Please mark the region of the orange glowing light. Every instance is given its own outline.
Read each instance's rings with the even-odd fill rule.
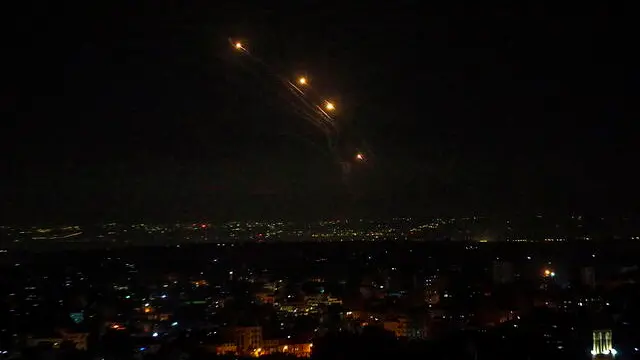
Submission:
[[[335,110],[335,106],[332,102],[328,101],[325,104],[325,109],[331,111]]]
[[[308,81],[307,80],[305,77],[301,77],[298,79],[298,83],[301,85],[306,85]]]

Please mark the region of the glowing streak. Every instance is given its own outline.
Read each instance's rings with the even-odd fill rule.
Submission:
[[[236,42],[234,45],[235,48],[239,50],[243,50],[244,48],[241,42]]]
[[[333,118],[327,113],[319,106],[316,106],[316,108],[326,121],[333,123]]]
[[[304,118],[308,120],[320,128],[330,137],[332,130],[337,132],[337,128],[335,126],[335,122],[332,117],[328,114],[319,106],[312,106],[306,96],[305,92],[289,81],[285,81],[292,94],[300,101],[296,103],[290,103],[296,108],[302,111]]]
[[[304,92],[299,88],[297,86],[290,82],[287,83],[294,89],[299,92],[299,93],[304,95]]]
[[[312,115],[310,116],[314,119],[310,121],[315,123],[321,127],[326,131],[327,129],[323,127],[323,123],[329,124],[334,131],[338,131],[337,130],[334,119],[319,106],[315,105],[314,108],[316,112],[316,116]],[[286,81],[290,89],[297,91],[297,93],[293,93],[300,101],[302,103],[309,107],[311,106],[308,101],[306,97],[306,93],[294,84],[289,81]],[[308,111],[312,109],[306,110]]]
[[[325,118],[321,114],[315,113],[306,100],[303,96],[304,95],[294,92],[292,88],[294,87],[290,88],[293,95],[297,97],[300,101],[289,101],[294,111],[295,112],[304,119],[308,121],[323,131],[327,136],[331,136],[332,132],[332,128],[335,132],[335,127],[333,123]]]
[[[356,153],[356,159],[360,161],[363,161],[364,159],[364,157],[362,153],[358,153],[357,155]]]

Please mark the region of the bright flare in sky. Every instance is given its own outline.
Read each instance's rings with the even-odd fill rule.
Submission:
[[[364,160],[364,155],[361,153],[357,153],[355,157],[356,157],[356,159],[360,161]]]
[[[234,45],[235,48],[241,50],[239,49],[243,49],[244,48],[242,43],[240,42],[236,42]]]
[[[330,111],[335,110],[335,108],[334,104],[328,101],[325,104],[325,109]]]
[[[305,77],[301,77],[298,79],[298,83],[301,85],[306,85],[307,83],[307,79]]]

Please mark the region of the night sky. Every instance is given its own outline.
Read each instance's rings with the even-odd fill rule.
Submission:
[[[223,219],[300,218],[371,216],[501,214],[546,212],[619,214],[639,211],[638,148],[638,59],[631,12],[603,4],[564,8],[538,2],[511,8],[484,8],[478,5],[428,7],[420,2],[360,2],[266,1],[251,3],[231,1],[116,1],[21,2],[5,14],[13,36],[7,39],[0,105],[3,109],[1,193],[2,222]],[[355,170],[346,185],[336,164],[325,154],[323,136],[289,111],[287,103],[270,93],[269,81],[236,56],[227,38],[243,38],[253,53],[283,75],[310,74],[317,89],[340,104],[340,121],[348,122],[371,149],[371,162]]]

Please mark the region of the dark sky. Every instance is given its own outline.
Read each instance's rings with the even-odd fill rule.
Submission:
[[[0,103],[7,116],[2,119],[2,218],[9,222],[154,219],[315,217],[537,212],[579,212],[624,213],[638,210],[638,60],[631,11],[599,4],[559,9],[553,2],[507,8],[456,5],[427,8],[422,2],[351,2],[129,1],[115,1],[22,2],[4,13],[10,28]],[[348,121],[372,151],[369,165],[354,170],[350,184],[343,184],[338,166],[325,153],[322,136],[289,111],[287,103],[270,93],[271,83],[235,55],[227,41],[228,37],[243,37],[254,54],[286,76],[303,70],[313,76],[315,87],[340,104],[340,121]]]

